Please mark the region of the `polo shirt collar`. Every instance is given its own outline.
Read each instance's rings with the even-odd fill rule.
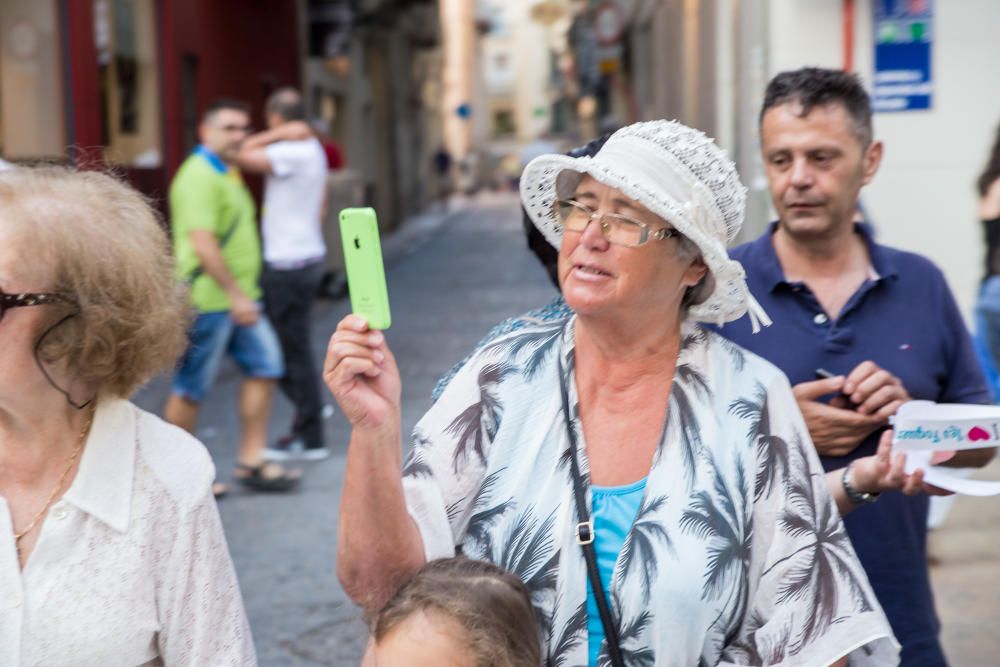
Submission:
[[[874,235],[874,229],[868,223],[855,223],[855,231],[863,236],[869,252],[869,256],[873,267],[880,278],[898,278],[898,272],[895,263],[885,247],[875,242]]]
[[[769,292],[773,292],[778,286],[787,282],[773,245],[773,234],[777,229],[778,221],[773,221],[768,227],[766,232],[752,242],[751,254],[757,256],[757,261],[750,262],[757,274],[757,279],[764,283]]]
[[[752,243],[753,247],[752,251],[760,260],[754,263],[755,270],[759,272],[758,277],[766,286],[768,290],[772,292],[779,286],[783,284],[789,284],[784,274],[773,244],[773,235],[777,229],[779,223],[775,221],[768,226],[768,230]],[[875,242],[873,228],[868,223],[854,223],[854,231],[862,236],[868,250],[871,263],[879,278],[895,278],[899,276],[894,262],[884,247]]]
[[[207,161],[213,169],[220,173],[225,174],[229,168],[223,160],[214,152],[203,145],[199,144],[195,150],[195,154],[199,155]]]
[[[136,455],[136,423],[135,410],[127,400],[107,398],[99,400],[91,429],[84,448],[78,472],[70,488],[64,496],[64,500],[120,532],[125,532],[129,524]]]

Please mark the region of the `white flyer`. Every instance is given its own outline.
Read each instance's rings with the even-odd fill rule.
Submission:
[[[1000,494],[1000,481],[969,480],[955,473],[956,469],[930,464],[933,451],[956,451],[1000,446],[1000,406],[956,404],[938,404],[931,401],[911,401],[902,405],[891,420],[894,429],[893,450],[907,453],[904,468],[908,474],[919,468],[924,469],[924,481],[937,487],[965,495],[984,496]]]

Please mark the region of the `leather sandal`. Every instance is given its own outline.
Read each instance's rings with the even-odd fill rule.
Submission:
[[[296,469],[288,469],[274,463],[266,462],[256,465],[250,465],[238,462],[236,466],[237,473],[234,478],[245,486],[254,490],[269,492],[280,492],[289,490],[295,487],[301,479],[301,471]]]

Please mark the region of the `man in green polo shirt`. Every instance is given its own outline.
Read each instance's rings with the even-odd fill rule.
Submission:
[[[232,163],[250,129],[250,115],[244,103],[222,99],[209,106],[199,126],[200,146],[182,163],[170,187],[169,200],[178,278],[190,285],[191,297],[197,316],[189,334],[189,346],[177,370],[165,411],[165,420],[194,433],[201,402],[212,385],[223,355],[228,353],[246,374],[239,397],[242,437],[238,456],[236,478],[253,489],[280,491],[290,489],[298,482],[300,472],[286,470],[280,465],[263,462],[273,389],[284,370],[280,345],[271,324],[261,311],[258,281],[261,271],[261,254],[254,201]],[[217,496],[226,489],[216,484]]]

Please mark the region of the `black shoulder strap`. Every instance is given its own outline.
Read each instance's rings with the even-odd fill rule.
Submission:
[[[220,250],[225,247],[233,235],[239,223],[239,214],[237,213],[233,215],[233,220],[223,235],[219,240],[219,244]],[[191,271],[187,278],[187,284],[192,285],[204,272],[203,267],[199,264]]]
[[[575,529],[577,543],[581,545],[588,570],[588,576],[604,630],[612,666],[621,667],[625,665],[621,651],[617,625],[614,620],[610,606],[602,584],[594,545],[594,527],[586,505],[585,490],[585,482],[580,472],[577,460],[577,444],[574,426],[570,417],[570,409],[565,374],[560,356],[559,368],[563,413],[569,440],[569,456],[575,503],[579,522]]]

